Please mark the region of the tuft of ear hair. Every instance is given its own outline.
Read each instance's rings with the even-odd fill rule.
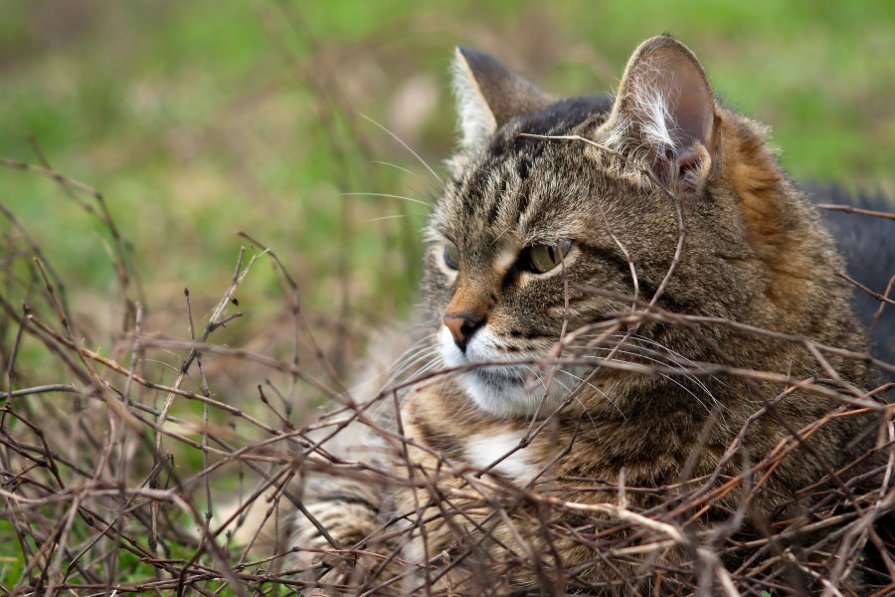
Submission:
[[[651,169],[660,181],[672,188],[689,193],[698,192],[710,174],[716,145],[717,119],[714,97],[704,71],[696,57],[686,46],[669,36],[663,35],[646,40],[635,51],[628,62],[610,116],[598,132],[604,143],[641,165]]]
[[[553,103],[555,99],[522,76],[514,72],[486,53],[458,46],[453,65],[453,80],[462,137],[461,144],[463,149],[472,150],[484,145],[495,132],[514,117],[527,115],[537,112]]]

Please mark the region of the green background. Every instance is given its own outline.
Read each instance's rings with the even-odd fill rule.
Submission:
[[[55,168],[102,191],[130,244],[151,305],[161,308],[185,286],[221,289],[229,276],[243,229],[276,249],[302,284],[305,299],[326,312],[343,290],[339,275],[352,278],[346,296],[335,301],[365,322],[387,322],[413,301],[418,268],[418,234],[426,207],[390,198],[342,195],[365,192],[403,195],[426,202],[438,194],[438,184],[410,154],[362,114],[393,130],[436,168],[451,149],[456,134],[447,71],[455,43],[488,50],[556,94],[588,94],[612,90],[631,50],[645,37],[668,31],[685,41],[701,58],[721,99],[728,105],[770,125],[783,162],[797,180],[837,181],[853,188],[893,189],[895,140],[895,3],[889,2],[598,2],[463,2],[439,3],[346,1],[332,2],[139,1],[119,2],[5,0],[0,29],[0,156],[36,163],[31,135]],[[105,292],[113,277],[100,229],[49,180],[0,168],[0,200],[14,211],[44,249],[74,294]]]

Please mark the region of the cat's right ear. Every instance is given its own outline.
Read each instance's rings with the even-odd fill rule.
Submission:
[[[502,126],[514,117],[531,114],[542,109],[555,101],[551,96],[489,55],[479,51],[457,46],[453,67],[453,80],[462,137],[461,142],[463,149],[473,149],[481,146]]]
[[[717,118],[714,97],[704,71],[694,54],[684,45],[666,34],[647,40],[639,46],[630,59],[622,79],[611,114],[601,129],[602,142],[649,170],[665,184],[686,192],[697,192],[705,182],[717,160]]]

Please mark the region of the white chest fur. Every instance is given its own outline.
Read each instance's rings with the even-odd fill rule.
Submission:
[[[529,483],[537,472],[537,468],[530,460],[531,455],[528,448],[516,449],[524,434],[521,430],[507,432],[485,433],[474,434],[467,439],[466,446],[466,455],[472,465],[478,468],[484,469],[499,461],[491,470],[504,476],[520,484]]]

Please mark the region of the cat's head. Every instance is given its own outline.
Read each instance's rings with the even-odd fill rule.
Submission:
[[[702,67],[689,49],[670,37],[660,36],[646,41],[632,54],[615,97],[556,99],[484,53],[460,48],[455,60],[455,84],[462,134],[461,149],[450,163],[453,176],[436,207],[427,230],[424,289],[432,312],[440,319],[441,352],[448,366],[468,368],[459,376],[467,394],[478,407],[495,416],[543,415],[588,374],[587,366],[568,366],[540,384],[531,384],[532,363],[546,355],[563,335],[651,300],[662,289],[658,305],[670,310],[722,316],[737,315],[761,325],[763,315],[746,313],[757,293],[777,292],[785,300],[793,293],[775,285],[773,270],[804,267],[804,259],[825,251],[780,246],[783,230],[791,230],[804,214],[789,214],[783,207],[786,183],[755,125],[718,107]],[[637,328],[642,342],[662,343],[663,350],[695,352],[686,348],[687,336],[655,338],[648,326]],[[592,381],[593,395],[609,391],[599,377]],[[804,256],[784,264],[789,249]],[[574,341],[580,346],[598,334],[599,330]]]

